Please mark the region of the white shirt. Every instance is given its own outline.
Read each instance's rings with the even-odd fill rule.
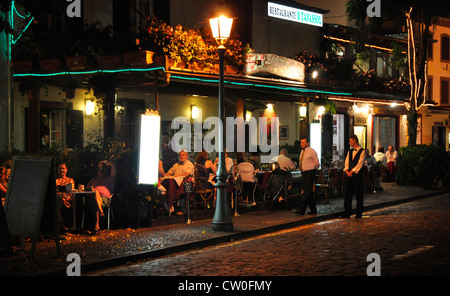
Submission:
[[[255,183],[256,181],[256,176],[254,168],[252,164],[248,162],[243,162],[239,164],[238,164],[237,168],[241,177],[242,182],[250,182]]]
[[[396,164],[397,152],[398,151],[392,151],[394,152],[387,151],[386,154],[387,162],[389,163],[390,161],[394,161],[394,164]]]
[[[384,153],[380,152],[376,152],[373,156],[375,158],[376,162],[381,161],[383,166],[387,166],[387,159]]]
[[[291,159],[282,154],[281,154],[278,156],[273,158],[272,160],[278,163],[279,167],[287,171],[294,170],[295,168],[295,166]]]
[[[309,146],[307,147],[301,151],[299,161],[299,169],[300,167],[302,171],[307,171],[311,170],[318,169],[319,165],[319,162],[316,151]],[[302,154],[306,154],[303,157],[303,161],[302,158]]]
[[[194,171],[194,166],[191,161],[187,160],[183,163],[182,163],[179,161],[172,166],[167,173],[168,175],[175,176],[181,176],[187,174],[185,173],[190,173],[192,176]]]
[[[365,150],[363,149],[361,153],[357,164],[352,170],[352,172],[357,173],[360,171],[364,164],[365,156]],[[345,163],[344,172],[348,171],[349,167],[349,154],[348,152],[345,161]],[[353,148],[352,153],[353,151],[352,158],[353,160],[354,158],[360,149],[362,149],[362,147],[356,147],[358,148]]]

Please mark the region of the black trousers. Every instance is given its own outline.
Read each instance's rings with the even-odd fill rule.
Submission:
[[[356,215],[362,215],[364,199],[363,194],[364,190],[363,185],[363,175],[361,171],[360,173],[356,174],[351,177],[346,176],[345,180],[344,199],[344,209],[346,215],[351,215],[352,211],[352,197],[354,193],[356,196]]]
[[[308,170],[310,171],[306,171],[302,172],[301,183],[302,192],[302,196],[299,208],[299,212],[303,214],[306,210],[306,209],[309,204],[310,211],[314,213],[318,212],[317,211],[316,204],[314,197],[313,189],[316,172],[316,170]]]

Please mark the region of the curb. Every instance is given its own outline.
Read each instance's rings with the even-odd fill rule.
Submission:
[[[293,222],[279,224],[257,229],[238,232],[228,233],[224,232],[224,235],[216,237],[168,247],[139,253],[130,255],[113,258],[87,264],[81,266],[81,274],[93,271],[117,266],[149,259],[154,259],[174,254],[212,246],[224,243],[232,242],[291,228],[297,227],[333,219],[337,218],[345,212],[333,212],[331,213],[323,214]],[[432,193],[421,195],[411,197],[367,206],[364,207],[364,211],[370,211],[382,208],[420,200],[448,193],[449,191],[444,190]],[[48,273],[40,274],[40,276],[66,276],[66,270],[60,270]]]

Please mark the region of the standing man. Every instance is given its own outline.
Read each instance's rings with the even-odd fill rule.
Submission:
[[[313,192],[313,189],[316,172],[319,166],[319,162],[316,151],[309,146],[309,142],[307,138],[303,136],[300,143],[302,150],[300,154],[299,169],[302,173],[301,182],[302,196],[299,208],[293,210],[293,212],[297,214],[304,215],[307,207],[309,204],[310,212],[307,213],[313,215],[317,214],[317,210]]]
[[[360,147],[358,143],[358,139],[356,135],[352,135],[349,140],[349,144],[351,147],[346,157],[345,162],[344,172],[346,173],[345,185],[344,214],[339,218],[349,218],[351,214],[352,202],[352,196],[354,192],[356,195],[357,206],[356,207],[356,218],[361,218],[363,210],[363,168],[365,157],[365,150]]]

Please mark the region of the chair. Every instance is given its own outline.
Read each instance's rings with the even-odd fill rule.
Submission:
[[[110,230],[111,214],[111,204],[113,196],[113,194],[110,195],[112,196],[110,196],[108,204],[107,204],[102,207],[107,209],[107,228],[108,232]]]
[[[334,168],[329,170],[328,177],[329,188],[330,188],[333,195],[336,196],[339,194],[342,194],[342,187],[343,189],[342,182],[343,178],[342,173],[342,171],[338,171],[338,169]]]
[[[248,193],[245,189],[249,187],[250,184],[252,188],[253,204],[254,205],[256,205],[255,198],[255,193],[257,186],[257,180],[255,172],[254,167],[251,163],[247,162],[241,162],[237,167],[243,187],[242,190],[246,193],[246,202],[248,202]]]
[[[328,174],[324,174],[324,169],[322,169],[318,171],[318,178],[316,183],[315,184],[314,196],[316,200],[317,198],[317,192],[320,190],[322,190],[325,196],[327,204],[328,202],[328,195],[329,181]]]
[[[207,170],[204,166],[195,163],[194,176],[194,203],[196,204],[203,203],[205,211],[207,208],[207,204],[213,200],[214,194],[214,189],[210,188],[207,186],[209,178],[209,174]],[[196,201],[195,199],[198,195],[201,199],[200,201]]]

